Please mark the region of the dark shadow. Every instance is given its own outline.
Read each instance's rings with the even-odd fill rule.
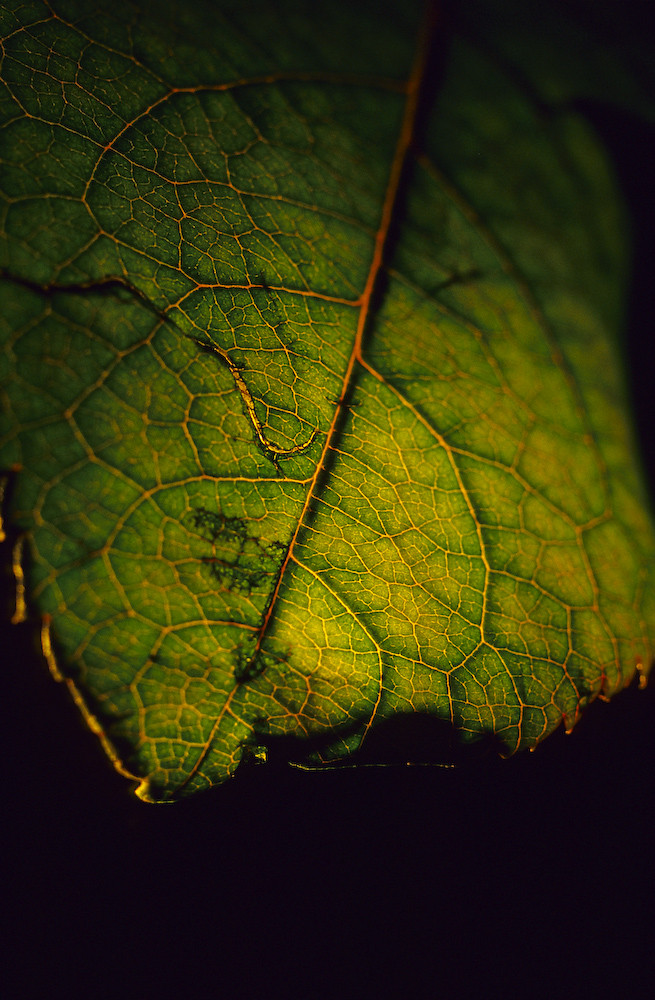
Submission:
[[[655,281],[653,277],[653,262],[655,258],[655,186],[653,182],[653,164],[655,160],[655,126],[618,108],[592,101],[577,102],[575,107],[593,126],[607,150],[621,186],[628,210],[632,232],[632,262],[627,307],[624,345],[629,388],[637,434],[653,505],[655,494],[655,369],[655,339],[653,320],[655,313]]]
[[[353,754],[352,761],[357,764],[377,763],[446,766],[458,766],[478,761],[491,755],[498,755],[507,750],[498,737],[490,733],[482,734],[471,740],[464,740],[450,722],[425,713],[414,713],[399,716],[382,722],[369,733],[361,750]]]
[[[354,722],[306,739],[300,739],[296,736],[273,736],[265,733],[257,734],[257,745],[266,749],[266,762],[269,770],[277,771],[290,765],[329,770],[366,766],[403,765],[453,767],[476,763],[492,756],[497,757],[507,751],[498,737],[490,733],[465,741],[449,722],[425,713],[413,713],[399,716],[379,723],[368,733],[362,747],[342,758],[330,759],[340,740],[347,740],[362,729],[362,722]],[[240,771],[247,770],[262,763],[255,750],[247,748]]]

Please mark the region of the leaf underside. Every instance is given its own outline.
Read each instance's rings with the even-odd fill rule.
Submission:
[[[276,738],[295,737],[298,759],[313,766],[356,756],[380,728],[398,717],[428,715],[462,743],[491,737],[503,754],[534,745],[600,694],[610,696],[650,667],[653,653],[653,537],[634,451],[616,334],[621,324],[626,250],[620,201],[602,153],[582,118],[525,94],[499,58],[462,30],[439,56],[444,22],[417,4],[209,3],[186,6],[102,1],[29,2],[2,10],[2,336],[4,341],[0,465],[8,471],[6,515],[24,537],[13,550],[17,580],[25,574],[29,607],[43,617],[43,649],[142,798],[160,802],[224,781],[247,751],[258,754]]]

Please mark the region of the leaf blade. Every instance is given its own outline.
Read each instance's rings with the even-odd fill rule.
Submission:
[[[651,593],[652,532],[639,500],[627,420],[612,400],[623,392],[610,333],[619,311],[620,281],[598,282],[598,267],[620,272],[620,253],[604,229],[603,254],[596,251],[587,202],[578,210],[581,163],[595,181],[595,199],[615,197],[590,138],[575,120],[548,125],[481,55],[457,46],[418,155],[410,151],[428,41],[412,56],[416,25],[383,29],[392,76],[379,74],[370,37],[359,77],[344,72],[341,54],[326,47],[312,72],[303,47],[263,54],[260,26],[247,31],[227,4],[215,13],[225,33],[221,57],[208,43],[191,75],[138,32],[116,49],[107,40],[118,28],[106,11],[90,29],[79,17],[40,20],[8,42],[8,92],[35,118],[32,146],[51,150],[30,182],[9,174],[5,234],[11,245],[11,304],[3,320],[12,363],[2,462],[23,464],[12,515],[32,536],[31,600],[52,619],[59,660],[144,798],[166,799],[205,788],[233,772],[245,748],[287,734],[323,743],[309,759],[327,762],[355,752],[371,729],[409,712],[435,714],[466,739],[492,732],[507,752],[533,745],[597,694],[619,689],[652,654],[641,604]],[[48,170],[68,142],[67,188],[52,187]],[[26,59],[45,87],[34,92],[19,85]],[[543,200],[535,202],[523,179],[536,170]],[[507,176],[525,204],[509,214]],[[226,82],[204,79],[212,55]],[[496,97],[492,112],[479,105],[483,85]],[[24,146],[11,121],[5,149]],[[299,17],[294,32],[312,33],[312,22]],[[48,69],[47,48],[64,60]],[[571,281],[580,249],[589,251]]]

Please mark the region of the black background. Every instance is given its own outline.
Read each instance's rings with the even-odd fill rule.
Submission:
[[[653,996],[654,846],[655,682],[643,692],[634,686],[607,705],[596,701],[572,735],[556,732],[535,752],[504,761],[492,756],[456,769],[390,767],[308,774],[279,765],[247,769],[222,788],[174,806],[147,806],[130,795],[128,783],[110,768],[96,740],[83,726],[64,688],[53,683],[34,651],[33,628],[25,625],[3,630],[3,825],[9,837],[3,856],[11,928],[5,939],[12,998],[44,995],[153,997],[384,996],[572,996],[579,992],[630,998]],[[655,138],[652,128],[598,104],[585,108],[610,147],[629,202],[635,229],[635,261],[628,344],[637,421],[651,486],[655,480],[652,323],[655,205],[651,188]]]

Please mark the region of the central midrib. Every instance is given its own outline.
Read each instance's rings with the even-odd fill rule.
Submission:
[[[339,432],[343,412],[358,374],[357,365],[363,364],[362,347],[365,332],[372,317],[371,306],[376,284],[384,262],[385,251],[390,229],[398,199],[401,178],[414,133],[417,110],[435,20],[431,4],[418,37],[416,57],[405,89],[406,93],[405,108],[391,166],[379,225],[376,235],[373,255],[363,292],[355,304],[359,311],[356,333],[334,412],[316,468],[308,487],[305,500],[265,612],[251,660],[257,656],[268,629],[287,567],[293,556],[294,549],[304,527],[326,464],[329,451],[333,448]]]

